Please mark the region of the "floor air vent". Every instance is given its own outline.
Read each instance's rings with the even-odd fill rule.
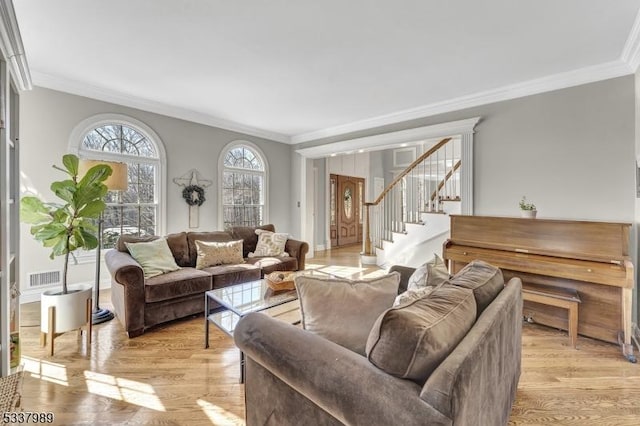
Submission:
[[[33,273],[28,273],[29,283],[29,288],[34,288],[53,285],[61,284],[61,271],[57,270],[53,271],[49,271]]]

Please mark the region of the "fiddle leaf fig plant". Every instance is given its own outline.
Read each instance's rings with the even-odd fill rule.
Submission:
[[[96,165],[89,169],[83,176],[79,176],[79,158],[72,154],[66,154],[62,158],[63,167],[53,165],[54,168],[67,174],[67,179],[53,182],[50,187],[53,193],[63,201],[59,203],[48,203],[35,196],[26,196],[21,199],[20,212],[22,221],[32,225],[30,231],[34,238],[42,243],[44,247],[51,248],[50,258],[65,255],[62,286],[62,294],[68,294],[67,277],[69,254],[78,249],[93,250],[98,244],[96,221],[106,207],[104,198],[108,190],[104,182],[112,173],[111,167],[107,165]]]

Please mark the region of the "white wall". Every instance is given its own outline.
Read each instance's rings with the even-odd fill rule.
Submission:
[[[165,146],[167,157],[167,226],[166,233],[188,230],[188,207],[181,196],[181,188],[173,183],[172,179],[182,175],[194,168],[200,171],[204,178],[215,181],[205,192],[207,201],[200,207],[199,230],[218,230],[218,174],[217,170],[218,160],[224,146],[233,140],[246,140],[255,144],[265,153],[269,167],[269,221],[275,224],[277,231],[292,232],[291,211],[292,199],[290,195],[291,167],[291,147],[285,144],[117,105],[41,88],[21,94],[21,183],[24,189],[43,195],[49,201],[55,200],[49,189],[50,182],[61,179],[62,175],[50,166],[60,163],[62,155],[68,152],[70,132],[79,122],[94,115],[104,113],[115,113],[127,115],[141,121],[150,127],[158,134]],[[48,252],[30,236],[27,225],[21,225],[21,283],[24,290],[27,284],[26,273],[62,269],[62,259],[49,260]],[[94,276],[94,263],[70,266],[70,282],[92,281]],[[102,267],[102,281],[108,281],[108,272]],[[23,296],[23,301],[30,299]]]

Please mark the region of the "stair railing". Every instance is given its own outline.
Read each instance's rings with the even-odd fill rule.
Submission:
[[[383,240],[391,240],[394,232],[405,232],[405,223],[419,223],[423,212],[442,213],[444,200],[459,200],[459,170],[461,165],[459,160],[455,161],[456,155],[456,149],[451,138],[445,138],[417,158],[389,184],[373,202],[364,203],[365,210],[364,215],[364,251],[366,255],[374,255],[375,246],[381,248]]]

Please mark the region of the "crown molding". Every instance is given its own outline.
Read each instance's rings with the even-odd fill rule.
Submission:
[[[627,75],[633,73],[629,65],[621,60],[596,65],[527,81],[452,99],[362,120],[338,126],[292,136],[291,143],[296,144],[373,128],[464,109],[551,91]]]
[[[629,65],[633,73],[635,73],[640,65],[640,10],[639,10],[622,52],[621,60]]]
[[[407,143],[412,143],[429,139],[446,137],[463,134],[473,134],[476,124],[480,121],[480,117],[476,117],[467,119],[414,128],[369,136],[347,140],[305,148],[297,149],[296,153],[310,159],[325,157],[339,153],[349,152],[362,149],[371,150],[380,150],[392,147],[396,147],[400,144]]]
[[[33,70],[32,72],[35,85],[46,88],[125,106],[197,123],[284,143],[290,143],[290,137],[283,134],[262,129],[223,119],[191,110],[169,105],[159,102],[136,97],[109,89]]]
[[[20,91],[29,90],[32,88],[31,76],[27,62],[23,44],[18,25],[13,4],[11,0],[0,0],[0,48],[8,64],[8,67]]]

